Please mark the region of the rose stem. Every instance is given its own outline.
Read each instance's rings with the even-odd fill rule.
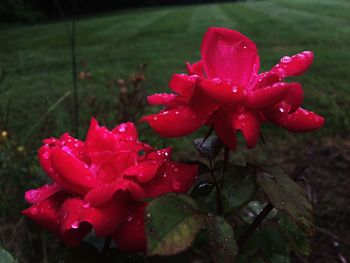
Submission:
[[[273,205],[270,201],[254,220],[249,227],[242,235],[239,239],[237,243],[237,245],[241,248],[243,247],[245,243],[249,240],[250,236],[255,232],[256,228],[258,228],[261,223],[265,218],[272,210],[274,207]],[[303,163],[301,164],[297,164],[290,176],[292,179],[296,181],[301,175],[308,166],[307,164]]]

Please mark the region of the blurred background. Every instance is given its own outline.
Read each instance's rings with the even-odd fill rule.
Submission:
[[[314,134],[293,134],[268,126],[263,129],[266,145],[260,145],[248,152],[243,145],[231,157],[234,162],[250,161],[258,163],[289,165],[302,161],[310,163],[310,167],[305,173],[304,181],[308,194],[315,206],[318,233],[312,239],[312,251],[309,258],[293,258],[297,262],[349,262],[350,240],[350,87],[350,51],[350,2],[346,0],[261,0],[257,1],[151,0],[99,0],[1,0],[0,5],[0,244],[23,262],[56,262],[53,258],[59,258],[59,242],[20,215],[20,211],[27,206],[23,198],[24,191],[43,184],[47,179],[38,165],[36,153],[42,139],[52,136],[58,136],[67,131],[83,140],[91,117],[95,116],[101,124],[110,128],[123,121],[137,121],[142,115],[160,110],[145,105],[145,96],[157,92],[169,92],[167,84],[172,74],[185,72],[185,61],[194,62],[200,58],[199,48],[203,35],[209,26],[220,26],[240,31],[254,41],[258,47],[263,70],[268,70],[278,62],[281,57],[312,49],[315,55],[313,67],[303,76],[292,79],[302,83],[305,93],[304,107],[326,117],[326,126]],[[141,140],[157,146],[173,145],[175,158],[179,159],[193,156],[192,138],[206,134],[205,128],[189,138],[165,140],[156,135],[144,124],[137,124]]]

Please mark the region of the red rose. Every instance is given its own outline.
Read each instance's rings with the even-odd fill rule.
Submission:
[[[205,124],[214,126],[216,132],[220,139],[231,149],[236,149],[236,132],[241,131],[249,148],[254,147],[258,140],[260,132],[260,126],[262,122],[269,121],[291,131],[298,131],[303,132],[316,130],[324,125],[324,118],[310,111],[300,108],[303,100],[303,91],[299,83],[289,83],[283,82],[284,78],[303,74],[311,66],[313,59],[313,53],[308,50],[290,57],[286,56],[274,67],[269,71],[258,74],[260,64],[256,46],[251,40],[238,32],[223,28],[210,28],[205,35],[201,47],[201,53],[202,59],[198,62],[191,65],[187,63],[188,74],[174,74],[169,84],[170,89],[177,94],[155,94],[148,97],[149,104],[166,106],[160,113],[143,117],[157,133],[165,137],[177,137],[190,134]]]
[[[140,199],[151,198],[170,192],[184,193],[191,187],[197,173],[197,166],[170,161],[171,148],[156,150],[150,146],[139,141],[135,127],[133,123],[125,123],[118,126],[111,131],[104,127],[100,127],[96,121],[92,119],[85,143],[66,134],[62,135],[59,139],[53,138],[44,140],[44,144],[39,151],[39,158],[42,168],[54,182],[37,189],[27,191],[24,198],[33,205],[22,212],[27,216],[62,239],[68,245],[78,245],[92,228],[98,237],[107,237],[112,236],[120,248],[129,251],[145,251],[146,246],[144,231],[144,209],[147,204]]]

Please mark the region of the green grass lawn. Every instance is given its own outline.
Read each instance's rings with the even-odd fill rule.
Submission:
[[[348,133],[350,129],[350,77],[349,73],[350,63],[350,3],[346,0],[265,0],[258,1],[151,9],[145,9],[103,16],[79,19],[77,23],[77,61],[85,61],[96,79],[125,77],[134,70],[139,63],[147,63],[147,93],[166,91],[168,81],[173,72],[184,72],[184,61],[195,61],[200,57],[199,48],[203,34],[209,26],[222,26],[240,31],[257,43],[259,50],[263,70],[269,69],[283,56],[306,50],[313,50],[315,54],[314,65],[308,73],[298,79],[304,85],[306,96],[305,107],[327,117],[327,125],[321,134]],[[71,58],[69,43],[63,22],[31,26],[1,27],[0,32],[0,64],[6,73],[5,79],[0,85],[0,107],[3,112],[10,98],[12,103],[8,128],[20,137],[24,135],[38,118],[44,114],[53,103],[72,87]],[[70,129],[71,113],[66,110],[68,102],[64,102],[50,113],[50,117],[56,124],[57,129],[51,132],[56,135]],[[104,90],[90,87],[79,83],[79,92],[83,95],[99,92],[103,95]],[[88,123],[88,115],[82,115],[82,123]],[[88,106],[83,104],[81,111]]]

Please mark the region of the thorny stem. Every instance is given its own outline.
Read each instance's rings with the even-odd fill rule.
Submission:
[[[242,235],[239,239],[237,243],[238,247],[242,248],[262,222],[265,218],[272,210],[274,208],[273,203],[269,202],[260,213],[254,220],[249,227]],[[302,174],[308,166],[307,164],[303,163],[299,164],[297,164],[290,176],[292,179],[296,181]]]
[[[209,166],[211,175],[213,179],[214,185],[216,189],[216,200],[217,212],[219,215],[223,215],[223,207],[221,198],[221,194],[219,186],[215,176],[213,168],[212,160],[209,156]]]

